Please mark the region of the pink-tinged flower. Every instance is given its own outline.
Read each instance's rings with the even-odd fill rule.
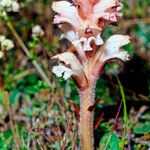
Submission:
[[[55,15],[54,22],[54,23],[58,24],[59,23],[68,23],[72,25],[76,31],[83,30],[84,30],[84,32],[88,29],[96,29],[101,30],[101,26],[100,24],[100,28],[98,24],[99,19],[103,18],[107,20],[113,19],[112,18],[113,15],[117,20],[117,16],[121,16],[121,13],[117,12],[122,8],[122,4],[117,1],[119,0],[106,0],[92,1],[84,0],[82,1],[78,0],[74,0],[74,1],[77,6],[75,6],[72,4],[66,1],[63,1],[53,2],[52,7],[53,10],[59,14],[57,15]],[[92,3],[96,3],[94,5],[90,4]],[[82,11],[84,12],[80,13],[80,11]],[[82,9],[86,10],[87,11],[83,11],[84,10]],[[110,17],[105,17],[108,16]],[[115,20],[110,20],[113,21]],[[82,14],[84,15],[81,15]]]
[[[53,10],[59,14],[57,15],[55,15],[54,19],[54,23],[57,24],[66,22],[72,25],[75,29],[80,28],[81,24],[82,26],[82,21],[83,21],[79,15],[78,16],[78,12],[77,8],[70,3],[66,1],[60,1],[56,2],[53,2],[52,7]]]
[[[106,61],[110,59],[116,58],[122,60],[122,61],[126,61],[129,60],[129,55],[127,51],[121,50],[119,49],[123,46],[128,44],[129,42],[130,44],[129,36],[125,35],[114,35],[110,37],[105,43],[103,48],[104,50],[100,58],[101,63],[102,62]]]
[[[119,3],[118,0],[101,0],[94,6],[93,13],[93,18],[95,21],[99,19],[99,18],[103,18],[107,20],[109,20],[113,22],[116,22],[117,20],[117,18],[122,16],[122,13],[118,12],[122,9],[123,4],[122,6],[122,3]]]
[[[66,53],[59,54],[51,58],[53,59],[57,59],[61,62],[60,63],[58,66],[54,66],[52,70],[52,72],[56,74],[59,77],[63,76],[63,77],[65,80],[71,77],[72,76],[81,76],[83,74],[82,67],[76,56],[73,53],[69,52],[64,52]]]
[[[73,0],[76,6],[66,1],[61,1],[53,2],[52,7],[53,10],[58,13],[54,18],[54,22],[55,24],[66,23],[70,24],[72,27],[68,31],[64,33],[64,36],[74,44],[74,43],[78,43],[78,41],[80,42],[80,46],[82,46],[84,51],[88,51],[93,50],[91,46],[91,43],[95,43],[96,45],[100,45],[104,44],[100,36],[103,29],[109,24],[108,21],[117,21],[117,17],[123,16],[122,15],[122,14],[118,12],[121,8],[122,5],[116,0],[88,0],[82,0],[84,1],[78,0]],[[75,46],[78,50],[78,44],[75,44]],[[87,39],[83,41],[82,40],[83,37]]]

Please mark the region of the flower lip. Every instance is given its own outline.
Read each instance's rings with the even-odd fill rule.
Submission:
[[[79,37],[83,38],[82,37],[88,38],[92,36],[96,36],[101,33],[102,30],[98,29],[100,30],[94,28],[90,28],[88,26],[85,30],[81,29],[78,31],[78,33]]]
[[[85,31],[86,36],[88,34],[93,34],[93,32],[91,28],[86,28]]]
[[[77,70],[75,71],[81,72],[82,68],[81,70],[81,65],[77,58],[73,53],[69,52],[65,52],[61,54],[58,54],[52,57],[52,59],[57,59],[61,61],[61,63],[62,61],[64,65],[68,66],[73,70]]]
[[[117,34],[119,35],[114,35],[109,38],[105,43],[104,46],[104,51],[101,56],[100,59],[100,61],[104,61],[103,62],[113,58],[115,58],[125,61],[129,60],[129,56],[128,52],[121,49],[122,46],[127,45],[130,41],[130,37],[126,35],[121,35]]]
[[[117,20],[117,17],[123,16],[121,15],[123,14],[118,11],[121,10],[123,5],[121,4],[123,3],[119,3],[118,0],[101,0],[95,4],[93,10],[93,20],[95,21],[99,19],[100,18],[104,18],[106,22],[106,20],[108,20],[114,22],[118,21]]]
[[[56,76],[61,77],[65,78],[63,79],[66,80],[71,77],[74,72],[72,70],[61,64],[57,65],[59,66],[54,66],[52,70],[53,73],[57,75]]]
[[[56,1],[58,2],[53,2],[52,4],[52,8],[56,13],[57,11],[58,15],[55,15],[54,22],[54,23],[58,24],[59,23],[68,23],[72,25],[75,29],[78,28],[79,28],[79,25],[80,27],[83,20],[80,17],[78,13],[78,11],[76,7],[69,2],[67,1]]]

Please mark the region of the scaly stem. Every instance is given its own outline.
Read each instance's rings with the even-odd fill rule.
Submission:
[[[93,127],[93,122],[94,114],[93,110],[92,112],[88,110],[89,107],[94,104],[95,92],[95,83],[93,83],[89,85],[89,87],[82,91],[78,91],[80,92],[80,101],[81,105],[80,114],[80,120],[79,129],[81,145],[81,150],[93,150],[94,148],[94,144]]]
[[[126,100],[124,90],[122,85],[118,77],[117,76],[117,80],[119,85],[120,92],[122,97],[123,104],[123,108],[124,120],[124,131],[122,139],[122,148],[120,149],[124,150],[125,141],[127,129],[127,122],[128,118],[127,113]]]
[[[32,59],[32,57],[28,49],[22,40],[19,36],[15,29],[10,21],[7,21],[7,25],[10,30],[20,45],[25,53],[29,59]],[[51,83],[49,79],[43,70],[37,62],[38,61],[34,60],[32,62],[34,66],[38,72],[44,80],[48,85],[50,87],[51,87]]]

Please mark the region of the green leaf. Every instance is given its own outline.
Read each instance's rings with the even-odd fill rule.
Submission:
[[[109,133],[104,134],[102,138],[101,137],[100,146],[99,150],[120,150],[119,146],[119,142],[116,132],[113,132],[112,135]]]
[[[13,144],[13,139],[11,130],[6,130],[8,131],[5,131],[1,133],[0,134],[0,150],[7,150],[11,148],[9,147],[13,147],[14,142]]]
[[[52,145],[51,148],[53,148],[57,150],[60,150],[60,143],[58,142],[54,142],[56,143]]]
[[[150,122],[146,122],[143,124],[137,124],[133,129],[134,133],[139,134],[146,134],[150,133]]]
[[[11,105],[13,105],[17,103],[19,99],[20,95],[20,92],[18,90],[14,90],[12,94],[10,96],[9,100]]]

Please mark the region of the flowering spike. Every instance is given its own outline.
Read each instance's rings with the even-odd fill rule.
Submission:
[[[99,101],[95,101],[95,90],[96,82],[99,76],[103,72],[105,64],[112,62],[120,63],[120,60],[125,61],[129,60],[129,55],[125,50],[121,50],[121,47],[129,43],[129,36],[119,35],[114,35],[104,42],[101,36],[106,27],[111,24],[115,24],[122,15],[123,14],[119,12],[123,5],[117,0],[72,0],[73,4],[67,1],[61,1],[53,2],[52,8],[57,14],[54,18],[54,23],[58,24],[63,33],[61,37],[67,38],[72,44],[74,49],[74,53],[70,52],[66,52],[57,55],[52,58],[54,59],[58,59],[59,65],[53,67],[52,71],[59,77],[63,77],[65,80],[72,76],[78,89],[80,97],[81,108],[80,109],[80,118],[79,131],[81,143],[81,150],[94,150],[93,128],[96,128],[100,122],[102,115],[97,119],[95,126],[94,127],[93,121],[94,109]]]

